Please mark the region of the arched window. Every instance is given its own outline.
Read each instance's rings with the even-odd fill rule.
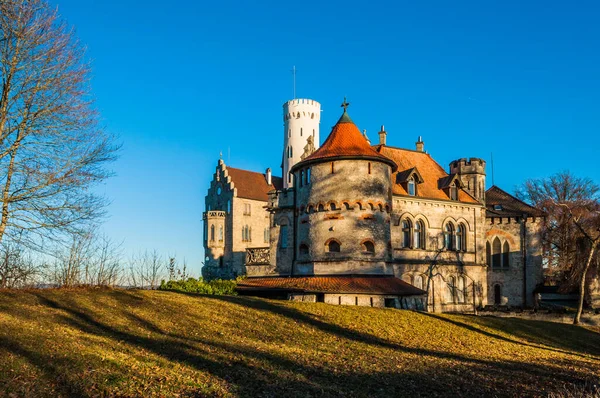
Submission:
[[[495,268],[499,268],[502,266],[501,263],[501,244],[500,240],[497,236],[493,241],[492,248],[492,267]]]
[[[362,243],[363,250],[366,252],[372,253],[376,252],[375,251],[374,243],[372,241],[368,240],[367,240]]]
[[[509,261],[510,263],[510,250],[509,243],[507,242],[505,242],[503,246],[502,261],[502,265],[504,268],[508,268],[510,266]]]
[[[327,243],[328,251],[328,252],[337,253],[341,252],[340,251],[340,244],[337,240],[333,239],[332,239]]]
[[[421,249],[425,249],[425,229],[423,221],[419,220],[415,222],[415,226],[413,236],[413,244],[414,248]]]
[[[318,211],[324,211],[324,206],[323,204],[319,204],[318,207]]]
[[[425,288],[423,285],[423,279],[421,275],[415,275],[413,281],[413,285],[416,287],[420,289],[425,290]]]
[[[486,264],[490,267],[492,266],[491,255],[491,246],[489,242],[486,242]]]
[[[411,234],[412,226],[410,220],[406,219],[401,221],[402,229],[402,247],[406,248],[410,248],[411,246]]]
[[[301,256],[307,256],[309,253],[309,249],[308,245],[304,244],[301,244],[299,248],[299,252]]]
[[[456,286],[455,283],[455,279],[453,276],[449,276],[447,281],[446,298],[446,303],[454,303],[455,297],[455,290]]]
[[[345,210],[351,210],[351,207],[349,203],[347,202],[345,202],[343,203]]]
[[[502,301],[502,294],[501,287],[499,284],[495,284],[497,285],[494,285],[494,304],[496,305],[500,305]]]
[[[211,241],[215,241],[215,226],[213,225],[211,225],[210,230],[210,239]]]
[[[337,210],[336,204],[332,202],[331,204],[330,202],[330,209],[333,210]]]
[[[444,231],[444,246],[446,250],[453,250],[454,248],[454,227],[452,223],[448,222],[445,226]]]
[[[465,226],[462,223],[458,225],[456,236],[456,250],[461,251],[466,251],[466,230]]]
[[[223,226],[219,226],[219,233],[218,237],[220,242],[223,242],[224,237],[224,233]]]
[[[415,196],[416,194],[416,186],[415,182],[414,177],[411,177],[408,181],[408,194],[412,196]]]

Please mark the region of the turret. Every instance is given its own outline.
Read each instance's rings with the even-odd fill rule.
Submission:
[[[464,189],[468,191],[471,195],[481,202],[485,204],[485,187],[486,189],[485,180],[486,176],[485,167],[486,163],[483,159],[475,158],[461,158],[450,163],[450,174],[458,174],[464,186]]]
[[[284,129],[284,143],[282,168],[283,188],[289,188],[293,186],[293,179],[290,173],[291,168],[303,158],[311,154],[304,154],[307,147],[312,151],[318,149],[319,143],[320,104],[316,101],[308,99],[295,99],[287,102],[283,105]],[[310,143],[307,139],[312,136]]]

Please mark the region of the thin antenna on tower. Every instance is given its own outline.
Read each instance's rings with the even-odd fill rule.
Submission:
[[[293,99],[296,99],[296,68],[294,65],[292,70],[293,78]]]
[[[495,185],[494,178],[494,167],[493,152],[491,152],[491,160],[492,176],[492,185]]]
[[[228,147],[228,162],[226,163],[230,164],[230,147]]]

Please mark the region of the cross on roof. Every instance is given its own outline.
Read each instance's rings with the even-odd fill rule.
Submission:
[[[342,107],[344,108],[344,112],[348,111],[347,110],[347,107],[351,104],[346,101],[346,97],[344,97],[344,100],[341,106]]]

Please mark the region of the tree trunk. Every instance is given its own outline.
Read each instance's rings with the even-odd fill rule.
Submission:
[[[594,255],[597,243],[598,243],[598,239],[594,239],[592,243],[586,265],[583,271],[583,274],[581,278],[580,287],[579,301],[578,305],[578,309],[573,322],[574,325],[579,325],[582,312],[585,293],[586,277]]]

